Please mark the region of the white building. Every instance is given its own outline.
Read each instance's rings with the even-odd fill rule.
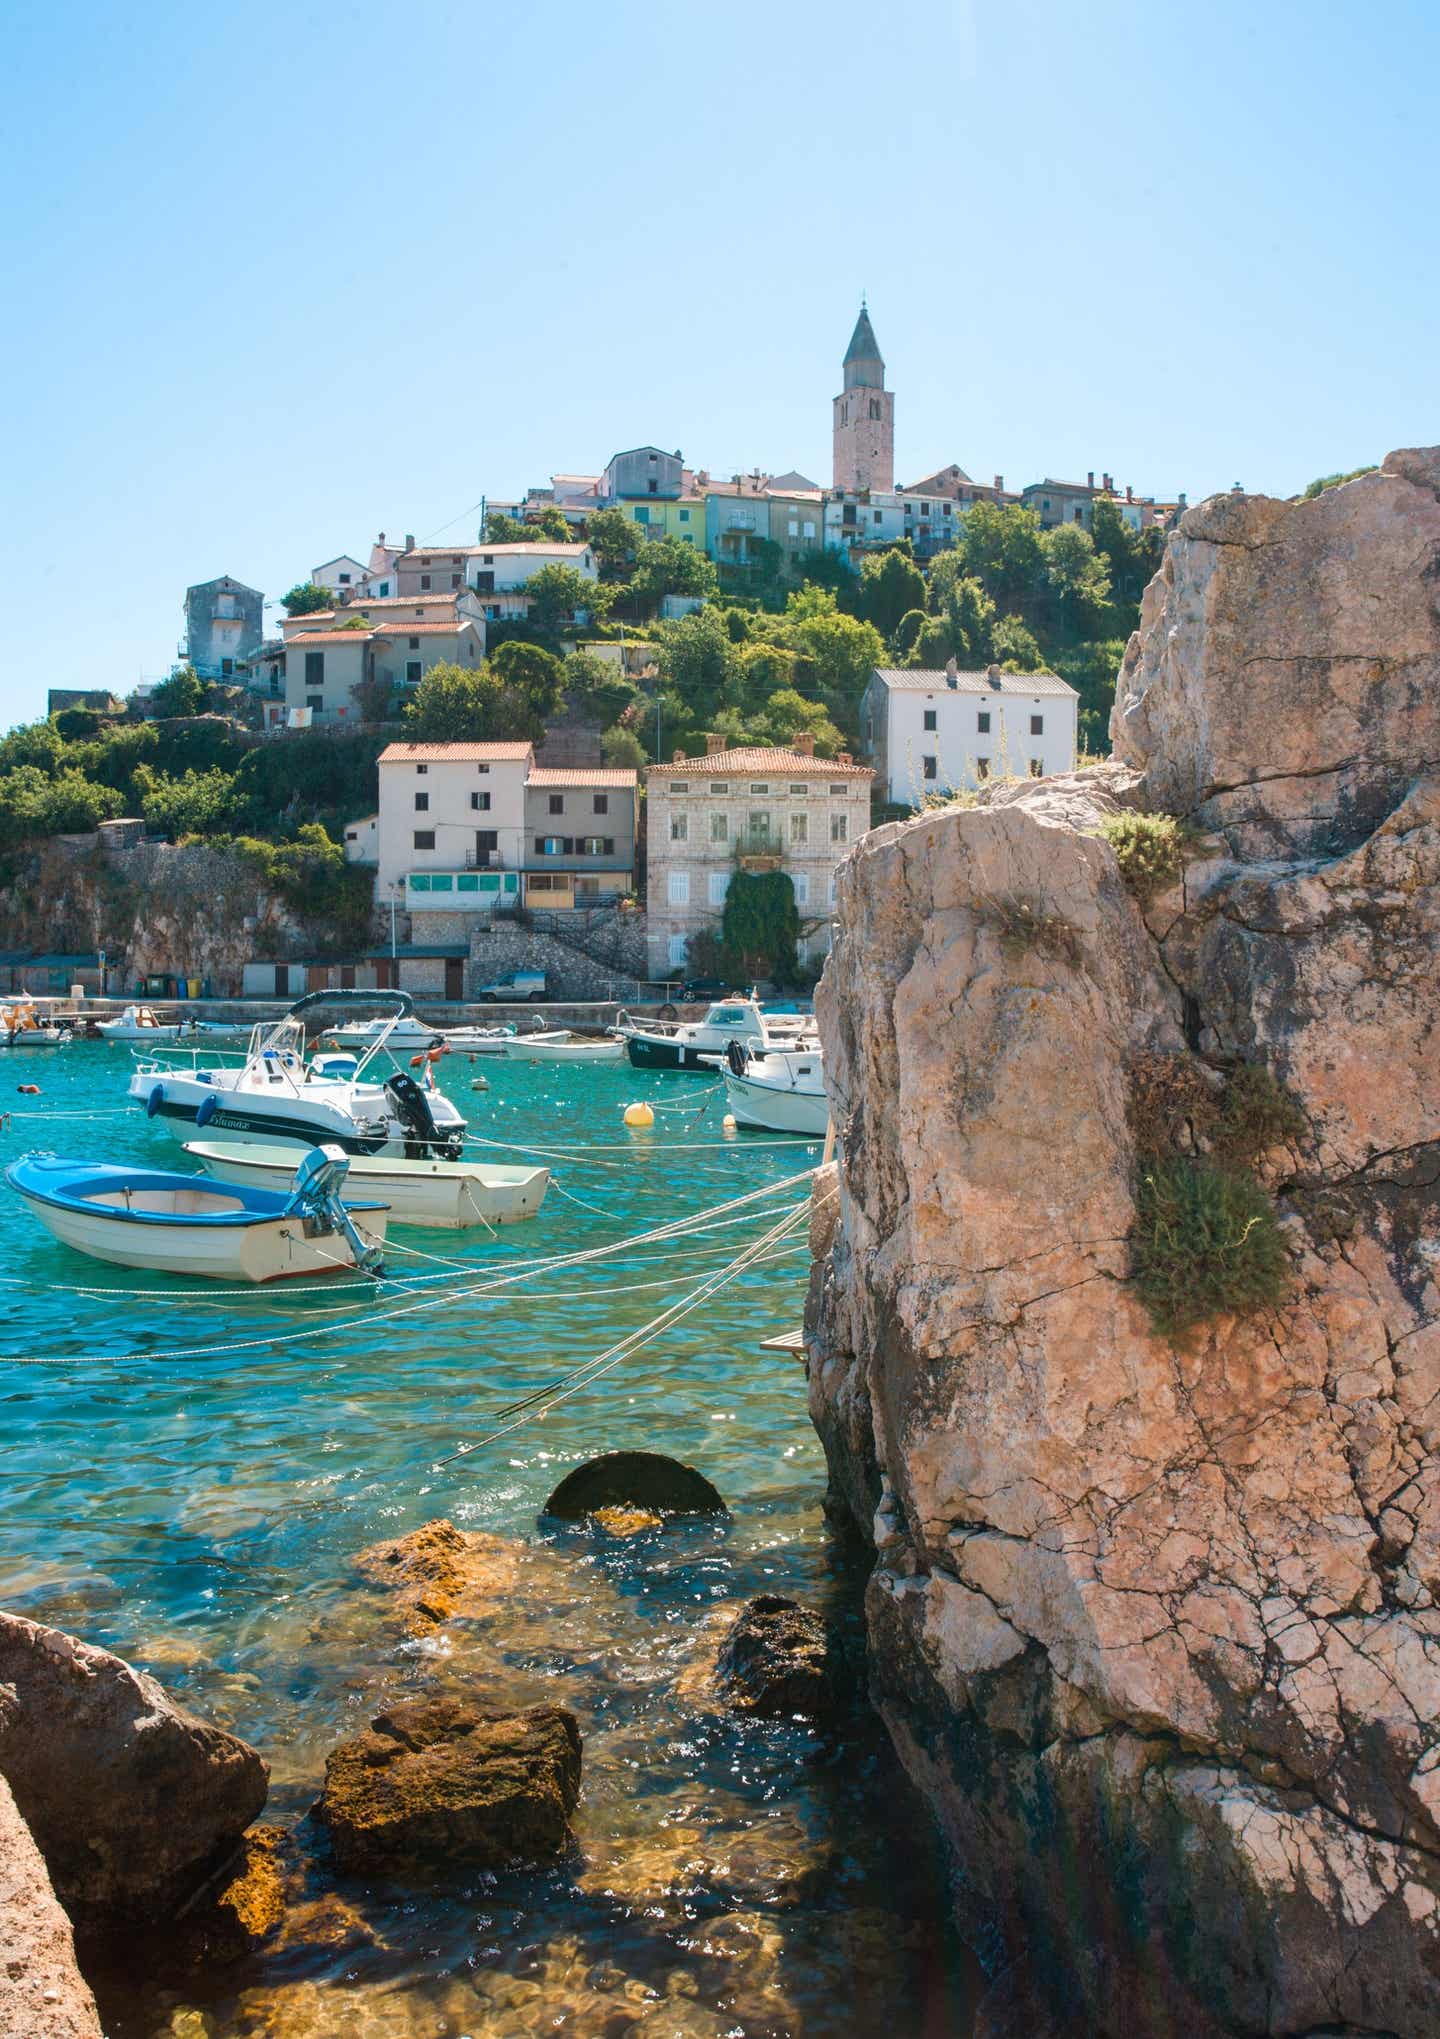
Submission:
[[[336,594],[360,587],[367,579],[367,567],[348,555],[342,555],[312,569],[309,577],[311,584],[323,587]]]
[[[1078,693],[1062,679],[1051,673],[1009,674],[994,666],[978,671],[959,671],[952,659],[945,670],[875,669],[862,700],[861,719],[866,752],[873,760],[884,797],[891,803],[919,808],[927,794],[972,789],[988,778],[1047,776],[1075,769]]]
[[[721,738],[711,736],[706,755],[647,768],[647,912],[650,973],[656,980],[687,971],[689,939],[703,928],[719,929],[729,884],[736,870],[784,870],[792,879],[801,926],[800,955],[814,961],[828,952],[835,869],[850,847],[868,829],[872,770],[843,754],[834,760],[814,757],[810,738],[799,738],[794,748],[726,748]]]
[[[379,758],[379,815],[347,826],[346,857],[377,866],[376,900],[382,907],[394,901],[412,914],[480,915],[521,905],[555,911],[583,910],[615,902],[633,889],[638,805],[637,773],[629,768],[538,767],[529,743],[390,744]]]
[[[833,551],[851,553],[873,545],[897,545],[905,535],[905,503],[893,490],[865,489],[838,489],[825,498],[825,542]],[[854,570],[861,570],[857,559]]]
[[[414,549],[396,559],[397,593],[402,596],[459,589],[468,584],[482,599],[488,594],[519,590],[541,568],[558,563],[571,567],[588,580],[599,579],[593,551],[587,543],[539,540],[532,542]]]

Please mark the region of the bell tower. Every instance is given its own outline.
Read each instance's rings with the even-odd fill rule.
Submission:
[[[833,399],[833,484],[836,489],[892,491],[894,486],[893,394],[885,389],[884,364],[864,302],[844,357],[842,392]]]

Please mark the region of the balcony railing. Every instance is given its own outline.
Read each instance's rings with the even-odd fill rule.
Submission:
[[[784,856],[784,844],[780,835],[772,830],[747,829],[738,834],[734,841],[735,854],[742,857],[757,856]]]

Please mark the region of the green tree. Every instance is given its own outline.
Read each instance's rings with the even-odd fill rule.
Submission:
[[[162,718],[187,717],[200,714],[205,698],[205,685],[191,668],[183,668],[174,672],[154,688],[150,697],[151,706],[155,714]]]
[[[907,552],[892,548],[866,557],[862,565],[856,605],[858,615],[873,625],[885,639],[892,640],[902,617],[909,611],[923,607],[926,599],[925,577]]]
[[[669,536],[645,541],[639,549],[629,591],[633,602],[649,613],[655,613],[666,594],[708,598],[718,593],[718,579],[715,567],[703,552],[678,538]]]
[[[542,567],[525,582],[524,591],[529,600],[527,623],[539,635],[552,638],[572,626],[575,611],[588,611],[592,616],[604,614],[609,602],[609,591],[601,584],[584,576],[575,568],[560,562],[552,562]]]
[[[683,617],[657,624],[653,633],[662,687],[673,695],[686,725],[691,728],[706,727],[718,711],[729,685],[739,670],[739,655],[718,611],[708,606]]]
[[[561,509],[553,504],[544,507],[527,531],[527,536],[532,539],[536,537],[556,543],[566,543],[575,542],[575,534]]]
[[[798,653],[796,680],[802,692],[822,697],[836,723],[850,735],[857,729],[858,704],[873,670],[885,662],[884,645],[874,625],[842,613],[833,592],[807,586],[790,595],[784,614],[774,622],[776,638]]]
[[[67,751],[67,744],[53,721],[47,719],[15,727],[0,742],[0,771],[9,771],[20,765],[33,765],[48,774],[58,770]]]
[[[1004,616],[997,621],[993,632],[992,649],[994,662],[998,662],[1004,672],[1031,673],[1047,669],[1039,643],[1033,634],[1018,617]]]
[[[598,510],[587,519],[586,534],[601,570],[608,575],[617,576],[627,571],[633,563],[641,543],[641,530],[623,510],[611,507]]]
[[[281,598],[282,605],[291,617],[329,610],[333,606],[334,597],[331,591],[313,582],[299,583]]]
[[[616,725],[604,731],[601,738],[602,756],[605,764],[612,767],[641,769],[647,761],[645,750],[633,730],[623,725]]]
[[[1097,552],[1091,535],[1079,526],[1071,523],[1041,533],[1041,544],[1049,593],[1062,623],[1074,630],[1087,628],[1103,616],[1111,595],[1108,558]]]
[[[535,534],[521,521],[503,512],[492,511],[487,514],[481,536],[481,542],[496,545],[529,542]]]
[[[932,614],[924,620],[906,654],[906,664],[917,669],[934,669],[943,666],[952,656],[960,666],[975,670],[992,662],[996,607],[978,580],[956,570],[963,562],[958,552],[940,554],[932,565],[929,595]]]
[[[964,518],[958,549],[963,553],[965,575],[977,578],[1002,612],[1026,611],[1036,603],[1045,587],[1045,565],[1038,514],[1015,506],[1004,507],[984,502],[973,505]]]
[[[404,709],[405,720],[413,727],[414,740],[436,742],[535,740],[543,733],[543,717],[536,717],[530,705],[518,695],[511,695],[499,673],[489,665],[474,669],[439,660],[427,670]]]
[[[606,659],[584,646],[580,646],[563,660],[563,683],[565,691],[579,698],[584,698],[614,683],[619,675],[619,668],[613,661]]]
[[[782,688],[771,695],[764,707],[760,734],[780,745],[793,745],[795,737],[806,732],[813,737],[816,755],[833,758],[844,746],[844,738],[820,702],[808,701],[792,688]]]
[[[565,662],[536,644],[511,639],[497,649],[490,662],[493,671],[503,683],[507,696],[523,718],[527,731],[541,733],[558,708],[564,692]]]
[[[799,920],[791,877],[783,871],[756,873],[736,870],[730,879],[722,918],[721,937],[724,948],[741,963],[743,976],[750,979],[769,977],[782,986],[796,981]]]
[[[135,771],[135,787],[141,795],[141,812],[147,824],[176,838],[186,835],[211,836],[225,833],[233,826],[236,807],[236,790],[233,775],[218,767],[203,771],[189,770],[175,776],[141,763]]]

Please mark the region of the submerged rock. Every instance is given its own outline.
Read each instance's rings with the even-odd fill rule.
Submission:
[[[249,1953],[278,1933],[285,1919],[290,1898],[299,1885],[299,1864],[293,1840],[288,1830],[264,1825],[251,1828],[243,1838],[240,1854],[198,1922],[208,1953],[237,1956]]]
[[[55,1896],[42,1856],[17,1808],[9,1786],[0,1775],[0,2039],[103,2039],[93,1995],[77,1967],[71,1923]]]
[[[198,1719],[174,1703],[154,1679],[60,1631],[0,1612],[0,1768],[43,1855],[57,1893],[69,1911],[140,1920],[162,1918],[194,1892],[235,1845],[266,1802],[269,1770],[260,1755],[240,1739]]]
[[[397,1611],[409,1635],[423,1638],[454,1617],[479,1616],[492,1611],[495,1600],[512,1592],[518,1579],[520,1557],[516,1546],[502,1537],[475,1531],[462,1531],[445,1518],[436,1518],[396,1540],[379,1543],[358,1554],[356,1568],[370,1582],[393,1591]]]
[[[695,1469],[663,1454],[626,1451],[608,1454],[575,1467],[554,1490],[545,1504],[544,1513],[558,1519],[575,1521],[610,1510],[641,1511],[663,1517],[678,1514],[726,1514],[726,1503],[710,1481]]]
[[[721,1644],[716,1667],[718,1682],[732,1705],[761,1717],[824,1716],[833,1711],[838,1697],[829,1630],[821,1615],[788,1598],[763,1594],[750,1601]]]
[[[403,1702],[376,1718],[369,1730],[333,1751],[326,1761],[326,1782],[315,1813],[328,1829],[338,1862],[347,1869],[438,1870],[457,1860],[492,1866],[554,1857],[570,1846],[569,1816],[579,1799],[581,1739],[575,1716],[562,1707],[539,1705],[511,1715],[490,1715],[458,1698],[435,1696]]]
[[[1381,471],[1298,504],[1225,496],[1186,513],[1147,595],[1116,694],[1117,763],[872,831],[841,867],[835,942],[817,1001],[832,1094],[848,1101],[837,1173],[817,1179],[807,1339],[812,1412],[830,1458],[833,1503],[877,1552],[867,1603],[872,1684],[899,1751],[940,1819],[1002,1954],[1044,1970],[1068,2029],[1165,2032],[1440,2031],[1440,1080],[1440,609],[1440,451],[1392,455]],[[1283,1087],[1289,1110],[1253,1119],[1255,1210],[1279,1228],[1285,1275],[1267,1298],[1165,1336],[1133,1285],[1142,1193],[1157,1164],[1132,1119],[1136,1066],[1165,1061],[1227,1084],[1243,1066]],[[1118,811],[1170,811],[1189,823],[1188,868],[1167,890],[1133,892],[1101,827]],[[1204,1133],[1191,1126],[1176,1168],[1204,1166]]]

